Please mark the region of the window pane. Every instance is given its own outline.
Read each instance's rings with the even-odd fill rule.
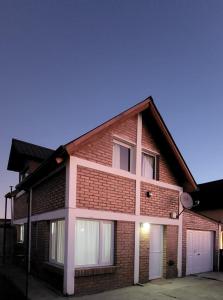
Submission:
[[[20,241],[23,242],[24,242],[24,225],[21,225],[20,228]]]
[[[120,149],[120,169],[128,171],[130,171],[130,149],[121,145],[119,145]]]
[[[51,259],[55,260],[56,258],[56,222],[52,222],[51,225]]]
[[[57,262],[60,263],[64,263],[64,222],[65,221],[61,220],[57,222]]]
[[[75,252],[75,259],[76,265],[95,265],[99,263],[99,222],[97,221],[81,220],[77,220],[76,225],[76,234],[75,245],[76,243]]]
[[[154,179],[155,175],[154,169],[155,165],[155,157],[153,156],[151,156],[147,154],[143,153],[142,156],[142,176],[143,176],[150,179]]]
[[[112,224],[110,223],[103,222],[102,225],[102,250],[101,263],[104,264],[110,264],[112,263],[111,259],[112,243]]]

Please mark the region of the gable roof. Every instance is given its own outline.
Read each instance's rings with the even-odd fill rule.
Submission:
[[[197,189],[197,185],[189,169],[180,152],[173,139],[160,114],[153,101],[152,97],[149,97],[144,100],[107,121],[86,133],[66,144],[61,146],[50,155],[41,165],[20,184],[17,187],[21,188],[26,187],[26,188],[34,182],[38,178],[41,176],[50,164],[56,167],[56,165],[54,162],[56,157],[60,157],[61,156],[65,158],[73,154],[73,151],[75,151],[81,146],[88,142],[90,138],[95,136],[110,127],[114,125],[120,121],[123,121],[130,117],[140,113],[149,111],[153,117],[157,125],[162,133],[163,137],[171,150],[182,173],[185,179],[184,187],[188,191],[192,191]],[[47,150],[54,151],[49,149]]]
[[[48,148],[33,144],[20,140],[16,139],[12,139],[11,149],[10,152],[7,170],[16,171],[18,172],[22,170],[24,162],[27,159],[35,160],[36,161],[41,162],[47,159],[54,151],[54,150]]]
[[[88,132],[66,144],[64,146],[69,154],[72,155],[73,151],[76,150],[85,143],[92,137],[100,133],[110,127],[114,125],[120,121],[123,121],[130,117],[142,112],[148,109],[154,118],[158,126],[162,132],[168,144],[172,150],[176,158],[178,163],[186,178],[187,182],[187,189],[191,191],[197,189],[197,185],[195,180],[192,175],[186,163],[177,146],[157,108],[154,103],[153,98],[150,96],[141,102],[119,114]]]
[[[198,191],[194,192],[191,194],[193,198],[193,199],[198,200],[200,201],[199,205],[193,208],[196,211],[212,210],[219,209],[223,209],[223,200],[222,202],[223,196],[223,179],[220,180],[218,180],[210,182],[203,183],[198,185]]]

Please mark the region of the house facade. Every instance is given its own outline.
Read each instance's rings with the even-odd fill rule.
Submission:
[[[218,223],[192,212],[186,211],[179,215],[183,208],[179,200],[182,192],[193,192],[197,187],[196,183],[158,111],[152,99],[149,98],[82,136],[59,148],[55,151],[13,139],[8,168],[20,173],[20,183],[16,186],[17,194],[14,199],[14,223],[17,227],[20,242],[25,242],[29,239],[29,256],[30,270],[63,290],[65,295],[75,295],[92,293],[139,283],[144,283],[157,278],[170,278],[218,268],[218,254],[219,228]],[[198,238],[200,242],[199,259],[190,253],[195,246],[193,241]]]

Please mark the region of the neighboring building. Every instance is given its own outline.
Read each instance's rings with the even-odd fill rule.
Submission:
[[[64,295],[84,294],[131,285],[162,277],[167,278],[216,269],[218,264],[218,246],[219,228],[217,223],[187,210],[177,218],[172,218],[183,210],[178,198],[183,191],[192,192],[197,189],[197,185],[156,107],[151,97],[140,103],[78,138],[54,151],[13,139],[8,168],[20,173],[20,183],[16,186],[18,193],[14,200],[14,223],[18,226],[18,240],[26,239],[26,231],[22,225],[26,224],[28,211],[31,212],[31,244],[30,248],[31,270],[58,287],[63,288]],[[199,253],[194,250],[194,239],[200,240]],[[29,210],[26,203],[30,203]]]
[[[194,211],[199,213],[200,214],[208,217],[220,223],[223,223],[223,201],[222,203],[223,195],[223,180],[221,179],[222,180],[218,180],[201,184],[198,185],[198,189],[197,191],[192,193],[192,195],[193,199],[198,200],[199,200],[199,205],[193,208]],[[220,248],[223,249],[223,234],[221,234],[220,244]]]

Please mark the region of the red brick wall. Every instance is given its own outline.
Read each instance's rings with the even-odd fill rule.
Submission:
[[[196,230],[214,231],[215,244],[214,259],[214,267],[215,271],[217,269],[218,255],[218,223],[211,220],[203,216],[197,214],[190,211],[185,211],[183,214],[183,238],[182,249],[183,247],[182,255],[182,259],[183,263],[182,268],[182,274],[186,276],[186,245],[187,233],[187,229]]]
[[[78,167],[77,176],[77,207],[82,208],[105,210],[116,212],[131,213],[132,215],[135,211],[135,181],[124,177],[113,175],[99,171],[83,167]]]
[[[27,199],[28,195],[29,194],[25,193],[24,194],[19,197],[20,198],[15,198],[14,201],[14,218],[16,219],[23,218],[27,217]]]
[[[135,231],[133,222],[117,222],[116,226],[115,235],[116,244],[115,249],[115,264],[118,268],[113,273],[97,275],[96,276],[76,277],[75,280],[75,295],[88,294],[100,292],[106,290],[132,285],[134,280],[134,237]]]
[[[147,127],[143,121],[142,134],[142,148],[150,150],[159,153],[159,180],[166,183],[177,185],[179,185],[178,179],[177,179],[170,168],[170,162],[168,162],[166,158],[163,155],[163,151],[164,153],[165,149],[160,149],[160,148],[155,141],[153,137],[149,131]]]
[[[57,173],[48,179],[44,181],[39,185],[35,188],[33,189],[32,208],[32,214],[36,214],[54,210],[62,208],[64,208],[65,204],[65,179],[66,181],[65,169],[64,169]]]
[[[77,150],[73,149],[72,155],[101,164],[108,166],[112,166],[113,139],[115,135],[117,135],[122,138],[130,141],[136,144],[137,134],[137,115],[124,121],[109,128],[95,137],[92,137],[89,141],[84,144]],[[142,133],[142,147],[147,149],[153,151],[160,153],[159,160],[159,180],[168,183],[177,185],[179,184],[177,179],[170,168],[170,164],[163,155],[161,150],[165,149],[159,149],[159,146],[155,142],[153,137],[143,122]]]
[[[140,246],[139,251],[140,255],[139,260],[139,282],[142,283],[148,282],[149,278],[149,234],[147,231],[146,233],[141,230],[140,231]]]
[[[141,208],[140,206],[141,214],[144,215],[154,216],[161,217],[169,217],[171,212],[178,212],[179,192],[165,188],[156,186],[148,183],[142,182],[141,185]],[[152,192],[152,196],[148,198],[146,195],[147,190],[148,191]]]
[[[168,278],[172,278],[177,277],[178,272],[177,271],[177,267],[178,247],[178,226],[170,225],[166,225],[168,226],[164,226],[164,256],[163,265],[164,277]]]
[[[101,164],[109,166],[112,166],[112,162],[113,140],[113,135],[116,134],[122,138],[127,139],[132,142],[136,143],[137,121],[137,116],[135,116],[119,124],[114,127],[109,128],[97,136],[92,138],[86,143],[77,151],[73,151],[73,155],[88,160]]]

